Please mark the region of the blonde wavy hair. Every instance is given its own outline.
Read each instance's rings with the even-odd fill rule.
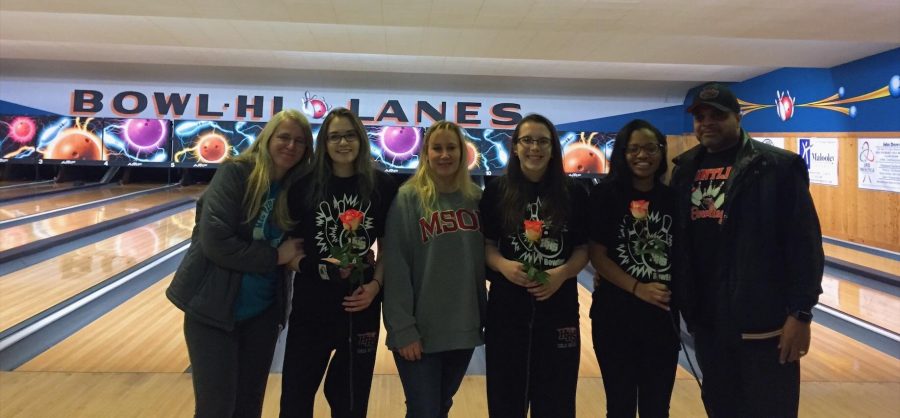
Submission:
[[[434,169],[429,165],[428,152],[432,138],[435,133],[446,130],[452,132],[457,138],[460,151],[460,159],[457,172],[453,180],[454,184],[467,200],[477,200],[482,190],[471,180],[466,162],[468,150],[463,138],[463,133],[458,125],[449,121],[438,121],[427,129],[418,157],[419,163],[415,173],[402,187],[413,187],[420,199],[420,203],[426,215],[436,210],[438,190],[434,180],[435,176]]]
[[[264,202],[269,192],[274,171],[274,164],[269,149],[270,142],[278,126],[285,121],[291,121],[300,126],[306,138],[306,147],[301,161],[288,171],[280,181],[281,187],[278,194],[273,212],[275,224],[284,231],[288,231],[296,225],[296,221],[291,219],[287,202],[287,197],[290,187],[301,177],[312,157],[311,145],[313,140],[311,127],[306,117],[298,111],[293,109],[287,109],[279,112],[270,119],[251,146],[232,160],[235,162],[249,164],[253,168],[247,180],[246,192],[243,198],[243,206],[246,212],[245,223],[250,223],[257,217]]]

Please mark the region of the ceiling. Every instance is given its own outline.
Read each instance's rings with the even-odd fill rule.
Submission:
[[[0,5],[0,68],[5,75],[42,73],[81,76],[164,78],[175,76],[180,80],[232,81],[256,84],[286,84],[299,77],[336,85],[370,85],[374,79],[386,86],[421,88],[433,85],[476,91],[481,87],[532,93],[591,94],[604,89],[669,89],[676,93],[706,80],[740,81],[783,67],[830,67],[900,46],[900,0],[756,0],[752,1],[682,0],[189,0],[122,1],[118,0],[1,0]]]

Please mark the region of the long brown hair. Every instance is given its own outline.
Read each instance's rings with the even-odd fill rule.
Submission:
[[[522,127],[527,122],[542,124],[547,127],[550,133],[552,150],[547,169],[538,184],[538,195],[543,197],[541,211],[542,218],[552,220],[554,224],[560,225],[565,222],[570,211],[568,205],[568,189],[573,182],[564,172],[562,160],[561,144],[557,130],[550,120],[540,114],[530,114],[525,117],[517,124],[512,139],[511,147],[514,151],[519,141]],[[517,152],[512,152],[508,163],[506,177],[498,179],[502,198],[498,202],[498,213],[504,214],[502,220],[505,231],[516,231],[525,217],[525,210],[528,180],[522,171],[520,159]]]

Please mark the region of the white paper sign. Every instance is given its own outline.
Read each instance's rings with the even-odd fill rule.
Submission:
[[[858,138],[858,188],[896,192],[900,192],[900,138]]]
[[[781,137],[754,137],[757,141],[783,149],[785,149],[785,138]]]
[[[813,183],[838,186],[838,149],[839,147],[837,138],[798,138],[798,146],[799,154],[805,161],[809,172],[810,182]]]

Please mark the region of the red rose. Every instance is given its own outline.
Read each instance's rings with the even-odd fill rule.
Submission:
[[[648,217],[649,206],[650,202],[646,200],[636,200],[631,202],[629,208],[632,215],[636,220],[642,220]]]
[[[543,221],[539,220],[524,220],[524,230],[525,236],[528,240],[532,242],[536,242],[540,240],[543,234]]]
[[[344,230],[349,231],[356,231],[358,228],[365,215],[363,212],[353,209],[349,209],[339,215],[339,219],[343,225]]]

